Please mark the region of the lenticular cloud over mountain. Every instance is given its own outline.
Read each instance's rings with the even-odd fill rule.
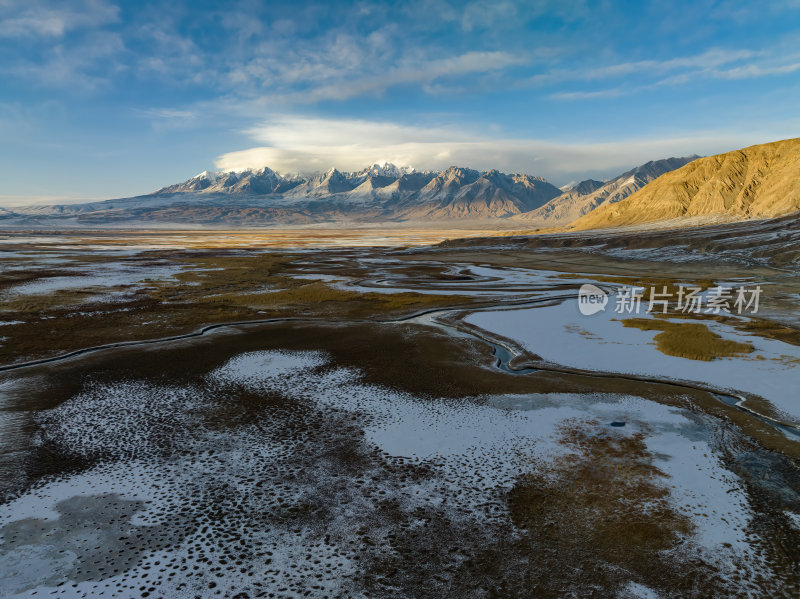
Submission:
[[[333,166],[341,170],[358,171],[366,164],[385,163],[411,165],[420,170],[442,170],[454,164],[463,164],[482,170],[498,169],[507,172],[535,173],[558,184],[589,178],[610,178],[636,164],[641,164],[655,157],[716,153],[720,144],[736,145],[736,140],[729,141],[699,133],[696,137],[573,144],[542,139],[494,137],[489,132],[435,124],[430,126],[397,124],[392,122],[349,119],[330,119],[282,115],[246,131],[259,146],[220,155],[215,162],[216,168],[223,171],[238,171],[261,168],[266,165],[279,172],[308,174],[324,171]]]

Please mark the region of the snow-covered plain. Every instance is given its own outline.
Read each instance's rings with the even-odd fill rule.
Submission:
[[[511,339],[549,362],[581,369],[655,376],[670,379],[705,383],[717,388],[754,394],[766,399],[788,418],[800,422],[800,397],[796,394],[800,378],[800,348],[777,340],[742,334],[729,325],[707,320],[700,321],[722,337],[752,343],[756,351],[740,357],[719,358],[712,361],[701,361],[667,355],[659,351],[652,340],[658,332],[626,327],[619,321],[632,316],[609,309],[590,316],[583,316],[578,309],[577,300],[567,300],[556,305],[528,308],[481,311],[469,315],[464,320],[489,332]],[[643,311],[635,317],[651,317]],[[674,322],[693,322],[684,318]]]
[[[507,520],[504,496],[519,477],[569,450],[558,443],[560,425],[582,420],[605,434],[624,436],[644,432],[658,467],[667,473],[673,504],[691,517],[698,530],[691,541],[720,555],[736,556],[755,564],[744,531],[752,514],[740,482],[720,465],[709,444],[714,432],[707,421],[685,411],[635,397],[619,395],[530,394],[488,396],[436,401],[364,383],[358,370],[330,366],[328,356],[321,352],[259,351],[238,355],[207,375],[202,384],[167,386],[138,381],[89,385],[70,400],[38,416],[42,441],[78,457],[100,460],[90,470],[48,478],[0,508],[0,593],[5,597],[28,597],[45,594],[66,597],[128,594],[145,589],[156,596],[191,597],[201,593],[268,590],[290,596],[348,592],[350,577],[357,571],[361,528],[380,546],[385,533],[380,506],[388,499],[405,515],[430,506],[445,510],[451,519],[490,531],[492,523]],[[264,397],[284,396],[296,401],[293,418],[309,418],[323,427],[309,436],[270,416],[270,412],[220,427],[210,415],[226,405],[228,394],[243,389]],[[332,466],[326,444],[332,439],[378,452],[386,463],[427,466],[432,474],[401,481],[381,475],[376,464],[363,473]],[[287,507],[323,503],[327,519],[323,531],[285,517]],[[627,422],[622,428],[608,426],[614,419]],[[299,406],[307,406],[307,416],[299,415]],[[209,571],[208,558],[218,566]]]

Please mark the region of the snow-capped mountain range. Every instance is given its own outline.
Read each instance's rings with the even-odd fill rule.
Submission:
[[[565,213],[572,217],[573,210],[559,211],[559,199],[572,204],[578,198],[591,195],[590,209],[603,203],[600,191],[608,183],[590,180],[578,183],[563,191],[540,177],[524,174],[507,174],[494,170],[482,172],[454,165],[440,172],[426,171],[384,163],[353,172],[342,172],[334,168],[314,176],[283,175],[267,167],[241,171],[203,172],[183,182],[168,186],[143,196],[78,204],[27,207],[0,214],[0,223],[6,226],[135,226],[142,225],[243,226],[296,225],[320,223],[342,224],[355,223],[424,223],[448,221],[493,221],[513,217],[530,222],[526,217]],[[647,172],[650,176],[681,166],[690,158],[661,161]],[[630,171],[611,181],[619,183]],[[549,224],[556,224],[555,219],[547,218]],[[632,193],[639,185],[631,185]],[[622,194],[613,194],[615,200]]]
[[[369,189],[382,187],[381,183],[387,183],[416,172],[412,167],[398,167],[390,163],[376,164],[359,171],[350,173],[342,173],[333,167],[324,173],[308,177],[297,175],[282,175],[267,167],[237,171],[221,171],[213,172],[205,171],[184,182],[165,187],[154,193],[161,194],[182,192],[229,193],[250,193],[262,195],[281,194],[292,191],[295,197],[310,194],[316,196],[352,191],[367,182]]]

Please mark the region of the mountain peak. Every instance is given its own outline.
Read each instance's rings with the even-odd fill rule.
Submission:
[[[403,166],[399,167],[392,163],[386,161],[382,162],[375,162],[370,166],[357,172],[353,173],[353,177],[390,177],[396,179],[406,174],[410,174],[416,172],[414,168],[409,166]]]
[[[567,191],[574,193],[580,196],[586,195],[595,191],[604,185],[604,182],[592,179],[588,179],[572,185]]]
[[[469,168],[452,165],[438,175],[445,179],[451,179],[455,178],[460,179],[477,179],[481,174],[477,171]]]

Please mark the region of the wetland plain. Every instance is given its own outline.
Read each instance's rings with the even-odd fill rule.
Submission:
[[[430,231],[408,243],[356,233],[343,240],[288,233],[259,235],[155,231],[145,234],[2,235],[0,285],[0,595],[75,597],[565,597],[795,597],[800,591],[800,440],[798,278],[782,253],[749,259],[710,246],[694,254],[662,240],[664,261],[653,262],[653,250],[616,236],[529,246],[515,238],[434,243],[454,234]],[[760,314],[688,314],[669,303],[662,314],[580,314],[577,291],[589,283],[615,299],[627,287],[759,285],[764,289]]]

